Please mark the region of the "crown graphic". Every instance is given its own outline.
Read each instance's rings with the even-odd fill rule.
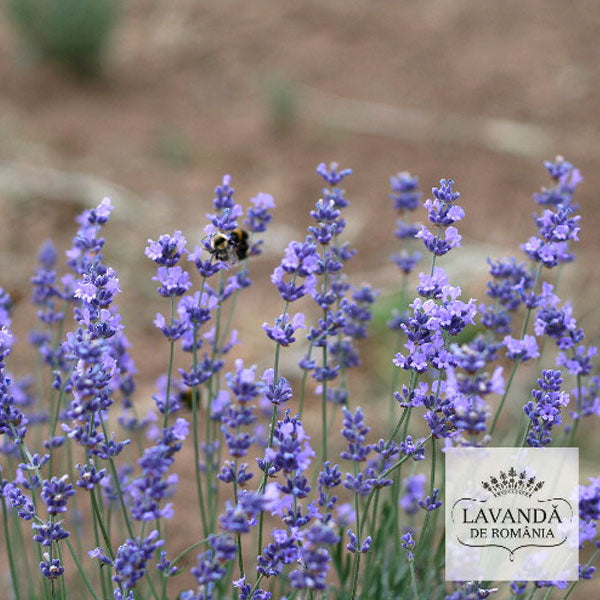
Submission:
[[[488,481],[483,481],[482,486],[485,490],[497,497],[513,494],[527,497],[531,497],[534,493],[540,490],[544,486],[544,481],[536,481],[536,476],[528,477],[525,471],[518,472],[511,466],[507,472],[501,470],[498,476],[491,476]]]

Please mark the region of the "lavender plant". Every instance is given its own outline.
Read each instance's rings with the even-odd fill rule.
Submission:
[[[9,295],[0,289],[0,423],[2,462],[0,481],[5,555],[14,599],[64,600],[68,597],[125,600],[177,598],[181,600],[298,598],[396,598],[468,600],[502,593],[532,598],[543,588],[546,600],[558,589],[567,600],[579,582],[443,583],[444,538],[438,527],[444,499],[442,448],[450,446],[482,446],[501,443],[508,405],[522,414],[515,444],[537,446],[575,444],[581,421],[600,415],[599,383],[594,346],[586,344],[572,306],[557,296],[563,266],[574,260],[570,245],[577,240],[580,220],[573,198],[582,176],[570,163],[560,158],[545,164],[553,183],[534,196],[544,213],[534,218],[539,233],[521,246],[529,264],[511,258],[489,260],[488,304],[466,297],[444,269],[449,252],[460,252],[461,238],[457,225],[466,215],[452,180],[443,178],[424,204],[429,224],[419,226],[406,220],[421,202],[417,179],[405,172],[391,178],[393,207],[402,214],[396,234],[405,246],[392,258],[401,271],[399,303],[390,323],[400,346],[390,354],[393,422],[378,437],[371,434],[375,413],[387,399],[357,399],[349,392],[347,371],[360,365],[358,342],[366,338],[376,292],[368,284],[352,285],[344,268],[355,252],[342,240],[349,203],[339,185],[352,172],[333,163],[316,168],[328,185],[315,205],[304,240],[290,242],[270,278],[283,302],[282,313],[263,322],[262,329],[273,345],[272,360],[248,365],[231,350],[240,342],[234,326],[238,296],[251,285],[249,270],[270,224],[274,198],[262,193],[251,200],[245,218],[228,175],[217,185],[202,241],[191,251],[181,230],[149,241],[144,253],[156,266],[157,292],[167,306],[153,321],[164,337],[165,371],[156,382],[155,409],[141,416],[135,381],[136,367],[115,301],[122,288],[118,273],[104,262],[102,233],[114,208],[108,198],[78,218],[79,228],[66,255],[67,274],[59,275],[58,252],[47,242],[40,251],[32,295],[39,322],[30,337],[42,366],[36,393],[31,378],[14,378],[7,369],[15,339],[11,331],[12,304]],[[593,577],[598,551],[585,554],[587,547],[599,546],[600,478],[580,489],[581,581]],[[183,498],[177,491],[180,456],[193,456],[195,498]],[[516,372],[524,362],[537,378],[529,400],[520,408]],[[183,550],[169,523],[182,508],[196,541]],[[422,244],[430,262],[414,281],[417,296],[408,303],[408,285],[421,256],[407,244]],[[283,353],[305,344],[296,376],[282,367]],[[23,577],[37,561],[39,578]],[[309,378],[314,379],[318,408],[312,400]],[[192,559],[189,579],[179,577]],[[551,341],[558,353],[549,356]]]

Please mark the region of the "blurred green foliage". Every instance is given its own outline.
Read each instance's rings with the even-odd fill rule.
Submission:
[[[61,64],[77,77],[87,77],[97,73],[111,32],[116,24],[120,10],[120,0],[8,0],[7,4],[8,12],[24,41],[41,59],[48,60]]]
[[[284,135],[289,133],[298,116],[299,100],[298,91],[291,81],[285,78],[275,75],[271,75],[265,78],[264,95],[271,127],[276,135]]]
[[[172,168],[181,168],[189,166],[193,161],[193,156],[190,141],[187,135],[182,131],[174,127],[161,127],[154,133],[154,149],[157,156]]]

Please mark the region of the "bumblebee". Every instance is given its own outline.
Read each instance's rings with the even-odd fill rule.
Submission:
[[[247,258],[249,249],[249,242],[248,244],[249,235],[247,231],[239,227],[229,232],[220,232],[214,235],[210,241],[211,253],[216,259],[231,264],[229,265],[237,264],[239,261]]]
[[[178,397],[179,402],[191,411],[193,408],[193,395],[192,388],[188,388],[179,392]]]

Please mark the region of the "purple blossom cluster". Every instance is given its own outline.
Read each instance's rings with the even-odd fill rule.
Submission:
[[[243,211],[228,174],[216,188],[201,240],[192,250],[182,230],[149,239],[144,254],[154,263],[157,294],[168,307],[153,320],[166,342],[166,370],[158,375],[154,410],[142,409],[133,355],[116,302],[123,285],[116,270],[104,262],[104,231],[114,207],[108,199],[77,217],[78,229],[65,258],[69,273],[61,275],[57,252],[49,241],[42,245],[32,283],[37,325],[30,337],[44,371],[39,387],[31,377],[13,377],[7,369],[15,339],[11,331],[12,298],[0,288],[0,452],[5,457],[0,474],[0,500],[14,597],[64,598],[68,586],[96,599],[134,600],[141,597],[216,600],[234,595],[240,600],[266,600],[277,597],[400,597],[405,593],[437,600],[485,599],[499,590],[475,581],[453,585],[442,582],[443,552],[435,530],[443,500],[439,463],[444,446],[489,446],[507,405],[515,404],[518,366],[536,361],[541,374],[523,409],[528,427],[518,432],[522,446],[574,445],[582,417],[600,416],[600,383],[593,345],[587,345],[575,307],[558,296],[559,281],[548,281],[548,270],[574,260],[570,246],[577,241],[582,220],[572,199],[581,180],[580,172],[562,158],[545,164],[553,183],[534,196],[543,213],[533,216],[538,233],[522,246],[528,261],[490,260],[485,304],[467,296],[451,279],[452,264],[437,264],[462,243],[457,224],[466,216],[452,179],[442,179],[422,205],[418,178],[404,171],[390,178],[392,206],[399,216],[395,235],[404,244],[393,258],[401,273],[401,293],[390,325],[399,343],[393,356],[389,431],[372,437],[371,427],[382,412],[377,384],[370,386],[359,404],[350,393],[351,370],[361,365],[358,342],[367,339],[378,294],[369,284],[352,285],[347,266],[355,251],[343,240],[350,204],[341,185],[352,172],[333,163],[316,167],[326,185],[310,213],[304,241],[290,241],[270,278],[284,305],[281,313],[261,326],[273,349],[272,363],[232,351],[239,343],[234,316],[238,295],[252,284],[248,274],[272,219],[273,197],[259,192]],[[593,478],[579,490],[580,547],[598,546],[597,523],[600,518],[600,479]],[[41,583],[38,590],[22,577],[28,555],[23,526],[35,543]],[[175,507],[196,541],[182,551],[171,537]],[[415,276],[416,297],[409,301],[408,282],[422,257],[410,247],[419,238],[429,254],[430,266]],[[188,589],[177,589],[186,558],[193,554]],[[567,581],[536,581],[532,588],[566,588]],[[591,579],[595,569],[592,559],[579,567],[580,579]],[[190,492],[184,499],[177,489],[180,477],[190,477]],[[509,586],[516,597],[526,592],[529,584],[516,581]],[[422,207],[430,223],[420,226],[411,217]],[[311,379],[321,404],[315,406],[306,390]],[[544,367],[554,345],[556,370]],[[287,370],[299,358],[300,377]],[[370,365],[381,356],[373,351],[367,358]],[[79,572],[78,584],[70,572],[71,563]]]

